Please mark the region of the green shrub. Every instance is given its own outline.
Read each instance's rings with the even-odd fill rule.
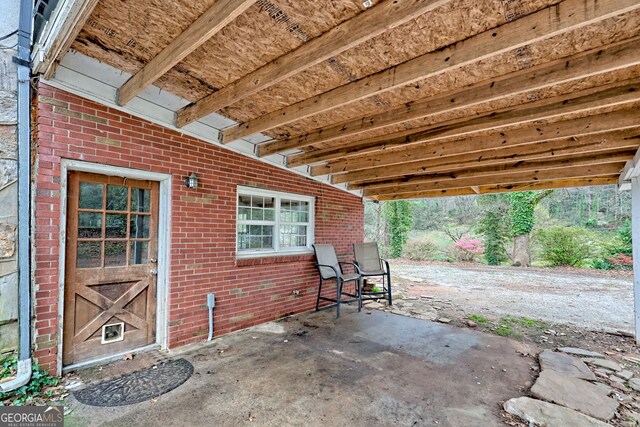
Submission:
[[[0,407],[4,404],[9,404],[18,406],[30,403],[40,404],[53,397],[60,390],[53,390],[59,383],[59,379],[49,375],[46,371],[40,368],[37,364],[33,364],[31,379],[27,384],[15,390],[5,393],[0,392]],[[0,364],[0,380],[15,375],[17,371],[17,358],[12,358],[6,360]]]
[[[437,253],[438,249],[437,245],[430,239],[423,238],[421,239],[416,239],[410,240],[405,244],[403,256],[408,259],[422,261],[427,260],[431,260],[437,257]]]
[[[572,227],[551,227],[551,228],[539,230],[535,235],[541,246],[541,257],[552,266],[580,266],[590,256],[591,252],[586,234],[583,229]]]

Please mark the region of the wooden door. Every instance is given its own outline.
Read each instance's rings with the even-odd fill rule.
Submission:
[[[156,325],[156,303],[157,243],[159,186],[158,182],[133,180],[119,177],[76,172],[69,172],[68,183],[65,293],[64,298],[63,363],[68,365],[99,357],[111,355],[155,343]]]

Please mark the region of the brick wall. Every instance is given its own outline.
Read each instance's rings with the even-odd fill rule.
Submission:
[[[350,243],[363,240],[363,205],[359,198],[331,187],[134,117],[40,83],[38,91],[37,165],[35,199],[35,356],[43,367],[55,371],[57,350],[58,272],[60,220],[60,160],[65,158],[171,174],[173,178],[170,239],[169,310],[169,347],[173,348],[204,339],[208,331],[208,323],[205,294],[216,292],[215,324],[218,335],[314,308],[317,278],[311,255],[235,260],[235,214],[237,185],[246,185],[316,196],[315,242],[335,244],[338,253],[348,254]],[[182,182],[191,171],[199,176],[199,189],[186,189]],[[300,290],[300,296],[294,296],[292,290]]]

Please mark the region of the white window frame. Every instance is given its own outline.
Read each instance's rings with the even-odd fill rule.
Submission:
[[[246,258],[294,254],[305,254],[313,252],[312,245],[314,243],[315,229],[315,197],[286,192],[269,190],[258,188],[242,186],[237,186],[235,214],[236,216],[235,235],[236,253],[237,258]],[[238,217],[240,195],[251,196],[274,197],[275,216],[273,240],[273,248],[269,249],[241,250],[238,247],[238,226],[240,223]],[[280,248],[280,233],[281,219],[280,208],[282,199],[304,202],[308,203],[309,208],[308,215],[308,223],[286,223],[297,225],[307,225],[307,245],[304,247],[294,247]],[[255,220],[255,225],[264,225],[265,221]],[[252,221],[243,221],[244,224],[251,225]]]

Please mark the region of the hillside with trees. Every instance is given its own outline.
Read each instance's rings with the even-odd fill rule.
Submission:
[[[365,235],[368,240],[378,241],[385,256],[423,261],[480,262],[491,265],[538,266],[568,266],[601,269],[631,269],[631,231],[630,227],[631,197],[630,192],[619,192],[616,186],[606,186],[540,191],[534,191],[489,195],[450,197],[373,203],[368,201],[365,206]]]

